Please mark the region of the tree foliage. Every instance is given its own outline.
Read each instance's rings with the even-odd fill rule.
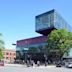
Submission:
[[[2,48],[1,50],[0,48],[0,61],[3,57]]]
[[[72,33],[67,31],[68,30],[62,29],[60,30],[54,30],[48,35],[47,46],[48,51],[49,55],[50,53],[55,51],[56,53],[57,51],[57,55],[58,54],[60,58],[64,55],[65,52],[67,55],[70,49],[71,47],[72,49]]]
[[[2,38],[2,34],[0,32],[0,61],[3,57],[3,53],[2,52],[4,51],[2,51],[4,48],[4,42]]]

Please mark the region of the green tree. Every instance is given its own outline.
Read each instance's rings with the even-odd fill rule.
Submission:
[[[0,61],[3,57],[3,53],[2,52],[4,51],[2,51],[4,48],[4,42],[2,38],[2,34],[0,32]]]
[[[48,35],[47,46],[48,51],[49,55],[53,53],[54,52],[53,56],[55,53],[61,60],[62,57],[66,52],[67,56],[71,47],[72,49],[72,33],[67,31],[68,30],[62,29],[60,30],[54,30]]]
[[[3,57],[2,48],[1,50],[0,48],[0,61]]]

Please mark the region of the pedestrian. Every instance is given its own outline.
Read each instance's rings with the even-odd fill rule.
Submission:
[[[31,66],[30,65],[29,60],[27,60],[27,67]]]
[[[37,66],[40,66],[40,61],[37,61]]]
[[[31,66],[33,66],[34,62],[35,61],[31,60]]]

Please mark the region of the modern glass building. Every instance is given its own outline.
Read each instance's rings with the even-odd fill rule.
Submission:
[[[45,46],[47,43],[47,36],[52,30],[57,29],[67,29],[68,31],[72,31],[72,27],[63,19],[61,15],[57,13],[57,11],[53,9],[54,10],[51,10],[49,11],[36,16],[35,19],[35,30],[36,32],[41,34],[42,36],[37,37],[33,38],[26,39],[20,40],[17,41],[16,48],[16,55],[18,59],[26,59],[27,56],[26,56],[28,52],[29,49],[31,48],[36,49],[35,52],[36,55],[37,53],[37,58],[41,53],[43,57],[44,53]],[[39,59],[41,59],[40,57]],[[32,53],[33,55],[33,52]],[[35,58],[35,55],[34,56]]]

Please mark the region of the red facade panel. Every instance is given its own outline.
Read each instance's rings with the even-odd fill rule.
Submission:
[[[17,46],[22,46],[27,45],[40,43],[48,41],[47,40],[47,36],[40,36],[38,37],[32,38],[21,40],[17,41]]]

